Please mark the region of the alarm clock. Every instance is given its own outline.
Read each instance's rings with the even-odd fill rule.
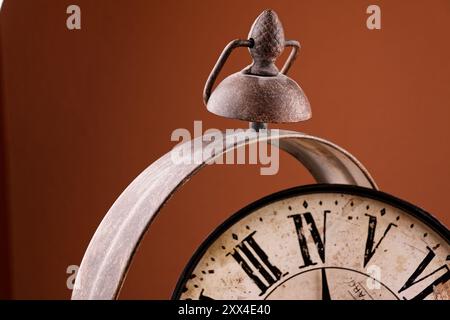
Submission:
[[[223,50],[206,83],[203,96],[207,109],[218,116],[248,121],[251,129],[249,133],[238,132],[224,134],[224,141],[210,140],[206,143],[201,136],[188,143],[205,143],[213,152],[199,162],[183,161],[174,162],[169,152],[145,169],[124,191],[109,210],[96,231],[86,251],[76,278],[72,299],[116,299],[138,246],[156,215],[177,190],[205,166],[224,154],[243,146],[264,142],[287,152],[308,169],[318,184],[297,187],[269,195],[243,208],[215,229],[193,255],[180,277],[173,294],[173,299],[198,300],[246,299],[257,300],[289,299],[312,300],[410,300],[415,299],[448,300],[450,292],[450,254],[450,235],[448,229],[430,214],[411,204],[379,190],[373,178],[360,162],[350,153],[337,145],[322,138],[293,131],[269,129],[267,123],[286,123],[308,120],[311,116],[311,107],[305,94],[298,84],[286,75],[296,58],[300,47],[299,42],[285,39],[283,27],[274,10],[266,10],[254,21],[247,40],[233,40]],[[241,71],[227,77],[213,90],[214,84],[229,55],[238,47],[248,48],[253,60],[252,64]],[[282,70],[276,68],[275,61],[287,46],[292,50]],[[196,158],[201,150],[195,150],[188,156]]]
[[[266,197],[248,206],[231,217],[213,232],[194,255],[180,279],[174,294],[175,299],[280,299],[325,300],[344,299],[349,300],[448,299],[449,288],[446,283],[450,277],[448,266],[449,240],[449,231],[430,215],[417,207],[383,192],[351,185],[318,184],[289,189]]]

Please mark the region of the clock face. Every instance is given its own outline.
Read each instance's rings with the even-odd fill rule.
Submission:
[[[379,191],[352,186],[334,185],[314,185],[291,189],[266,197],[240,211],[223,224],[203,243],[189,263],[179,281],[174,294],[174,299],[317,299],[321,300],[422,299],[450,299],[450,279],[449,231],[432,217],[421,209]]]

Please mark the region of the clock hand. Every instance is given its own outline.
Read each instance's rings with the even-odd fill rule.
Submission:
[[[322,300],[331,300],[328,284],[327,278],[326,275],[325,268],[323,268],[321,269],[322,287]]]

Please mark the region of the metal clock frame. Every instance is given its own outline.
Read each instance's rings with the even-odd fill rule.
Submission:
[[[164,205],[182,185],[208,164],[213,162],[217,158],[240,147],[262,142],[270,143],[287,152],[305,166],[318,183],[343,184],[357,185],[370,188],[377,188],[376,184],[368,172],[354,156],[340,147],[324,139],[298,132],[281,130],[267,130],[267,135],[255,131],[250,135],[246,132],[240,132],[224,135],[224,141],[213,141],[208,143],[208,148],[215,143],[223,151],[203,159],[203,163],[173,163],[170,151],[144,170],[122,193],[107,213],[97,229],[86,251],[79,269],[71,299],[117,299],[128,269],[141,241],[156,216]],[[195,150],[193,155],[187,155],[196,159]],[[199,143],[194,140],[186,143]],[[196,139],[202,140],[203,136]],[[217,150],[213,145],[212,150]]]

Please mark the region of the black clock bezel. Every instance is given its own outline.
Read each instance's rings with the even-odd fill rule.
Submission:
[[[365,197],[382,202],[397,208],[409,214],[425,224],[432,229],[450,244],[450,231],[438,220],[434,216],[422,209],[408,202],[398,198],[390,194],[377,190],[353,185],[333,184],[313,184],[309,185],[299,186],[279,191],[264,197],[244,207],[228,218],[213,231],[206,238],[197,249],[194,254],[189,260],[178,280],[171,299],[174,300],[179,300],[186,282],[203,255],[213,242],[228,229],[237,222],[253,212],[261,208],[270,204],[284,199],[307,194],[330,193],[352,194],[352,195]]]

